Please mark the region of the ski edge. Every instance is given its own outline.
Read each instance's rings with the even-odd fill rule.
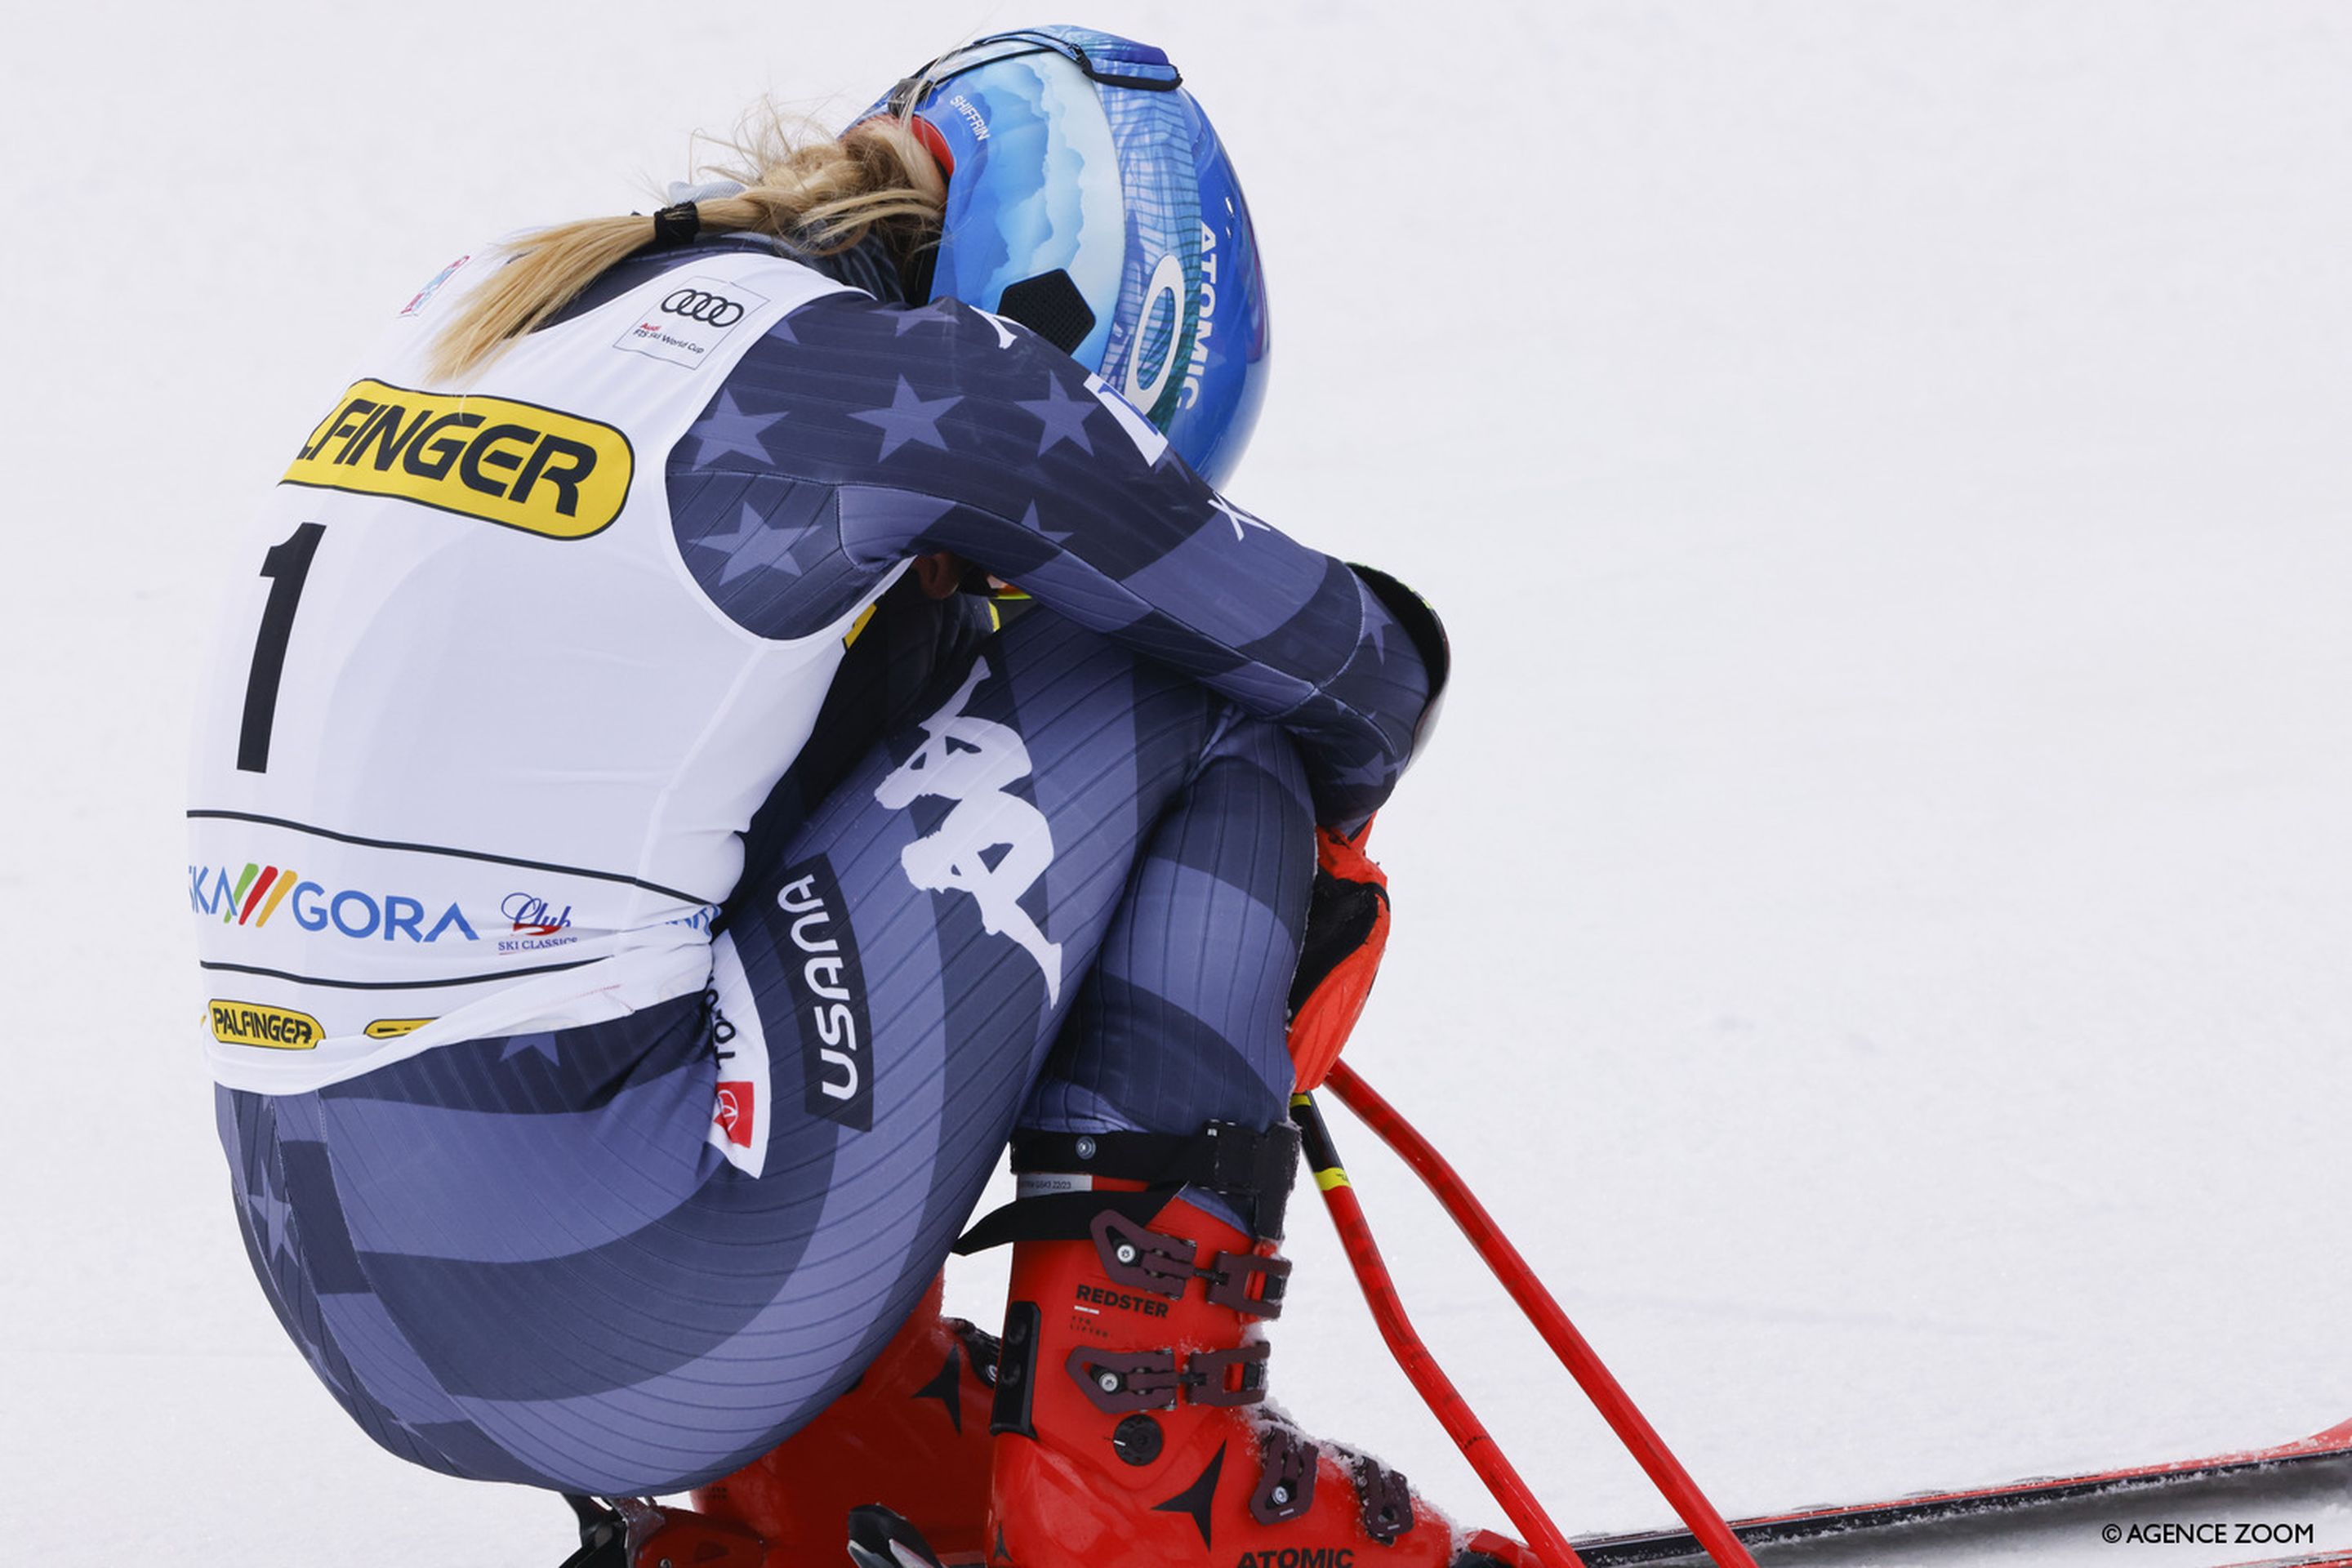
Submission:
[[[1871,1503],[1813,1506],[1731,1521],[1733,1531],[1746,1545],[1756,1546],[2000,1511],[2032,1505],[2206,1479],[2248,1471],[2352,1456],[2352,1420],[2308,1437],[2269,1448],[2237,1451],[2206,1458],[2069,1476],[2034,1478],[1958,1491],[1923,1492]],[[1688,1531],[1664,1531],[1576,1540],[1572,1544],[1588,1568],[1610,1568],[1701,1555],[1700,1544]],[[2315,1563],[2331,1563],[2337,1560],[2324,1553]]]

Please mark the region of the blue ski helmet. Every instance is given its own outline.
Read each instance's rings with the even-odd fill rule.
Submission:
[[[943,229],[929,277],[908,279],[916,304],[948,296],[1021,322],[1070,354],[1134,405],[1204,479],[1220,485],[1240,459],[1263,402],[1268,357],[1268,310],[1248,205],[1213,126],[1162,50],[1105,33],[1069,26],[996,33],[930,62],[866,112],[905,118],[948,174]]]

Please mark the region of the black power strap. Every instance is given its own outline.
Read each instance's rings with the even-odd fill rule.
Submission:
[[[962,1235],[950,1250],[962,1257],[1021,1241],[1084,1239],[1089,1237],[1094,1218],[1108,1209],[1145,1227],[1176,1194],[1176,1189],[1171,1187],[1139,1192],[1062,1192],[1016,1200],[990,1212]]]
[[[1212,1121],[1196,1134],[1120,1132],[1081,1134],[1020,1131],[1013,1136],[1011,1166],[1016,1173],[1080,1173],[1140,1182],[1199,1186],[1234,1198],[1289,1190],[1301,1139],[1296,1127],[1285,1121],[1260,1131],[1234,1122]]]
[[[1017,1131],[1012,1142],[1012,1169],[1017,1173],[1055,1173],[1144,1183],[1146,1192],[1109,1192],[1083,1189],[1021,1198],[984,1216],[957,1242],[954,1251],[963,1255],[1014,1241],[1086,1238],[1096,1215],[1111,1208],[1139,1226],[1146,1225],[1184,1187],[1213,1193],[1239,1210],[1255,1237],[1279,1240],[1301,1141],[1297,1128],[1285,1122],[1262,1131],[1230,1122],[1211,1122],[1198,1134],[1122,1132],[1089,1134]]]

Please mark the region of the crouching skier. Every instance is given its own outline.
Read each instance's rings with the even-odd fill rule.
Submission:
[[[1160,52],[1099,33],[1058,27],[992,37],[925,68],[835,142],[757,137],[739,174],[655,215],[566,224],[460,259],[417,292],[299,445],[252,539],[195,737],[191,880],[221,1128],[250,1258],[286,1328],[342,1407],[384,1448],[436,1471],[573,1493],[588,1563],[793,1564],[925,1552],[1034,1568],[1249,1563],[1427,1568],[1525,1559],[1501,1537],[1463,1538],[1376,1461],[1307,1436],[1262,1403],[1286,1264],[1276,1251],[1295,1159],[1287,1017],[1377,921],[1318,925],[1300,963],[1318,859],[1365,896],[1354,839],[1410,760],[1445,673],[1436,621],[1397,583],[1296,545],[1211,488],[1240,456],[1264,389],[1266,309],[1247,211],[1214,132]],[[1003,1343],[939,1315],[937,1274],[1009,1139],[1022,1193],[966,1241],[1015,1248]],[[1011,583],[1034,604],[1011,616],[982,594]],[[692,1511],[629,1500],[699,1487]]]

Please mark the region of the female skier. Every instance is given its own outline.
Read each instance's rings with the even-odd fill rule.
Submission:
[[[1276,1251],[1296,1150],[1286,1098],[1328,1068],[1376,960],[1385,906],[1357,846],[1433,713],[1445,660],[1434,617],[1392,579],[1303,549],[1211,488],[1241,455],[1265,387],[1266,308],[1248,212],[1213,131],[1160,50],[1058,26],[989,37],[906,79],[836,142],[758,143],[747,168],[654,215],[578,221],[457,259],[412,298],[306,437],[263,512],[195,737],[191,877],[220,1124],[251,1259],[287,1329],[342,1406],[386,1449],[444,1473],[575,1493],[590,1563],[808,1563],[840,1552],[852,1504],[889,1503],[946,1555],[1035,1568],[1184,1563],[1439,1565],[1521,1560],[1511,1542],[1459,1536],[1376,1460],[1307,1437],[1267,1406],[1265,1341],[1289,1266]],[[936,1276],[1009,1138],[1021,1194],[964,1239],[1015,1248],[1003,1342],[939,1316]],[[922,1552],[913,1527],[865,1511],[856,1551]],[[590,1502],[696,1488],[697,1511]]]

